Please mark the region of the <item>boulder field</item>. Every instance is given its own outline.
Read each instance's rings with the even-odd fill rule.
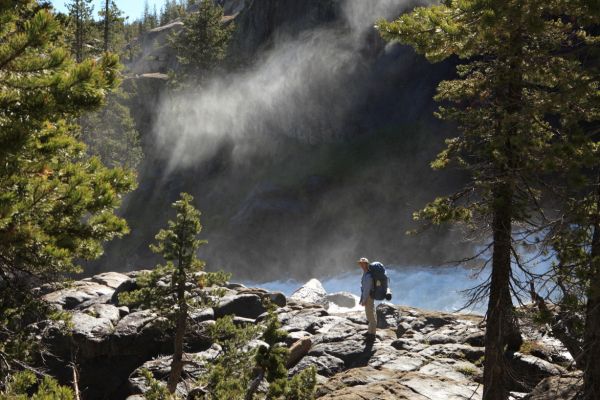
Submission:
[[[318,382],[316,398],[341,400],[360,399],[413,399],[418,400],[481,399],[485,320],[479,315],[440,312],[382,303],[377,306],[378,330],[375,342],[365,341],[366,317],[355,305],[356,299],[349,293],[328,294],[317,280],[312,280],[288,298],[281,293],[235,284],[225,285],[225,295],[216,306],[192,312],[193,323],[187,341],[186,358],[198,361],[187,363],[178,390],[184,397],[193,392],[195,379],[218,350],[205,333],[207,327],[217,318],[230,313],[238,323],[260,323],[265,315],[264,298],[277,305],[276,312],[284,330],[290,332],[285,345],[290,347],[288,366],[290,376],[310,366],[316,366]],[[166,380],[169,371],[172,337],[149,310],[135,310],[119,304],[118,293],[135,289],[138,272],[122,273],[108,272],[72,283],[60,289],[45,287],[39,289],[48,302],[71,314],[70,324],[47,322],[40,324],[40,339],[48,345],[50,354],[45,359],[45,365],[53,375],[65,382],[72,382],[71,362],[77,365],[83,399],[118,399],[141,400],[147,387],[140,373],[142,367],[149,369],[158,380]],[[507,354],[507,365],[514,371],[510,389],[514,399],[568,399],[576,391],[578,376],[566,351],[558,342],[534,326],[523,326],[526,341],[521,353]]]

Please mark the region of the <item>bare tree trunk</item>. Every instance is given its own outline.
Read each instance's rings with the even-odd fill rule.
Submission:
[[[518,120],[522,101],[523,79],[521,64],[523,59],[521,30],[519,23],[522,15],[518,2],[514,5],[506,5],[507,20],[516,22],[509,36],[506,57],[502,62],[506,63],[506,69],[499,74],[506,80],[505,85],[501,85],[497,95],[505,108],[500,110],[498,125],[495,133],[502,149],[504,160],[495,161],[497,170],[496,182],[492,190],[492,217],[493,245],[492,269],[488,307],[486,317],[485,350],[483,389],[483,400],[507,400],[509,395],[509,373],[505,358],[506,351],[517,351],[522,343],[522,338],[512,302],[510,286],[512,239],[512,223],[516,213],[514,201],[515,192],[514,183],[518,162],[517,158],[518,151],[513,142],[513,136],[523,134],[519,129]]]
[[[586,316],[584,336],[584,351],[585,359],[584,363],[585,367],[584,378],[584,393],[583,398],[587,400],[595,400],[600,399],[600,221],[596,215],[591,247],[590,276],[590,285],[586,309]],[[600,185],[599,187],[596,202],[598,208],[596,212],[600,214]]]
[[[256,391],[257,391],[260,384],[263,381],[265,372],[264,369],[260,368],[257,375],[253,380],[250,385],[245,395],[245,396],[244,400],[252,400]]]
[[[512,303],[510,297],[509,284],[511,264],[512,203],[512,190],[507,184],[503,184],[494,195],[496,204],[493,219],[493,241],[494,241],[490,290],[488,307],[486,317],[485,352],[484,366],[483,395],[483,400],[506,400],[509,394],[504,361],[504,348],[507,335],[507,323],[510,319],[510,309],[508,305]]]
[[[79,375],[75,358],[72,351],[71,356],[71,364],[73,379],[72,383],[73,383],[74,390],[75,400],[80,400],[81,398],[79,387]]]
[[[83,24],[82,7],[81,1],[76,1],[75,23],[76,27],[75,38],[75,45],[76,61],[79,63],[83,61]]]
[[[183,356],[184,338],[186,329],[187,315],[187,304],[185,298],[185,274],[180,270],[177,278],[178,282],[177,285],[178,311],[176,323],[176,329],[174,343],[174,352],[171,365],[171,369],[168,380],[167,387],[170,393],[174,393],[180,380],[183,369]]]
[[[534,283],[530,281],[530,294],[533,302],[536,304],[539,311],[542,315],[551,315],[552,320],[551,327],[552,335],[558,339],[566,348],[576,362],[578,367],[581,365],[583,353],[581,340],[573,334],[573,322],[575,318],[570,312],[561,310],[558,314],[554,314],[547,306],[545,300],[535,290]]]
[[[110,32],[109,28],[110,24],[110,0],[105,0],[105,6],[104,27],[104,52],[108,52],[109,50],[109,38]]]

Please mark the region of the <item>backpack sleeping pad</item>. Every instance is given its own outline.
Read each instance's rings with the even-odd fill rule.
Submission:
[[[383,300],[385,299],[389,284],[389,279],[386,273],[385,267],[379,262],[374,262],[369,265],[369,272],[373,279],[373,289],[371,293],[372,297],[376,300]]]

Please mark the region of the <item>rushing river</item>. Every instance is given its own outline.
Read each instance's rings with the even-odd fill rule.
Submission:
[[[463,308],[465,301],[462,291],[471,288],[484,281],[488,276],[487,270],[477,276],[473,270],[461,267],[440,267],[436,268],[422,267],[388,267],[387,271],[390,278],[393,295],[392,303],[434,310],[447,311],[455,311]],[[354,272],[335,277],[322,279],[321,282],[328,293],[344,291],[359,295],[361,274],[359,268]],[[305,283],[291,280],[260,283],[256,282],[245,282],[246,285],[261,287],[269,290],[280,291],[288,296]],[[479,304],[464,312],[484,313],[487,304]],[[307,281],[312,277],[307,277]]]

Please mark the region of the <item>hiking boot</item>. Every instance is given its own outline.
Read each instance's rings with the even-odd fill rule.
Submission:
[[[375,341],[376,337],[376,334],[370,333],[365,333],[364,336],[366,341]]]

